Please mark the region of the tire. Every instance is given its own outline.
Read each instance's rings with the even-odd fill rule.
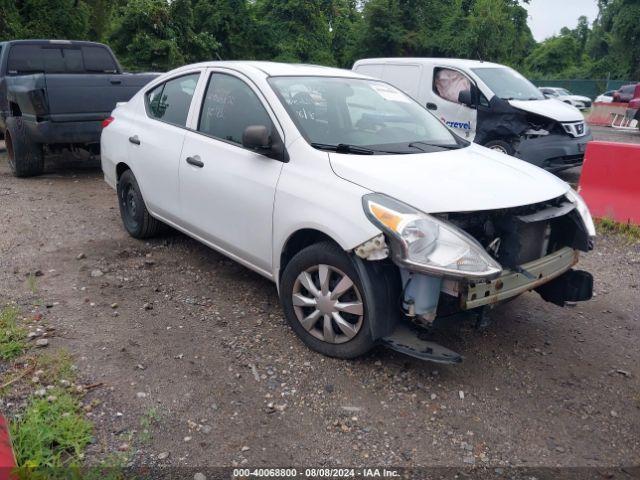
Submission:
[[[6,120],[5,140],[9,165],[14,176],[19,177],[31,177],[41,175],[44,169],[43,145],[31,141],[28,137],[26,129],[22,117],[8,117]]]
[[[295,255],[286,266],[282,275],[280,286],[280,295],[285,317],[293,330],[309,348],[327,356],[346,359],[354,358],[365,354],[375,346],[375,342],[372,338],[370,325],[376,312],[371,299],[372,293],[362,285],[370,283],[362,281],[352,259],[334,243],[327,241],[310,245]],[[327,287],[323,292],[320,280],[321,270],[329,272]],[[302,279],[305,274],[308,275],[306,282],[311,281],[320,295],[316,296]],[[311,319],[306,328],[300,319]],[[348,286],[350,280],[352,285],[346,289],[338,285]],[[331,327],[331,335],[327,335],[327,327]],[[310,301],[315,302],[314,306],[308,306]],[[335,312],[327,315],[328,310]],[[341,326],[334,315],[338,316]],[[294,294],[297,298],[294,306]]]
[[[121,175],[117,185],[117,193],[120,212],[124,227],[131,236],[138,239],[150,238],[158,235],[165,228],[164,224],[150,215],[147,209],[136,178],[131,170],[127,170]]]
[[[492,140],[483,145],[487,148],[512,156],[515,154],[515,150],[513,146],[509,143],[505,141],[501,140]]]

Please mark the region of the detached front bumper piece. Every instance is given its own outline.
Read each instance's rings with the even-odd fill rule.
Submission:
[[[522,265],[519,271],[505,270],[501,276],[491,281],[484,281],[470,282],[463,288],[460,298],[462,310],[467,310],[482,306],[495,304],[523,293],[537,288],[569,271],[578,261],[578,252],[570,247],[565,247],[547,256]]]

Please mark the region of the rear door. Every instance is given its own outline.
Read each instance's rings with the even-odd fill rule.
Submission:
[[[158,216],[173,222],[179,222],[179,166],[187,123],[192,107],[192,101],[201,73],[200,69],[196,69],[172,78],[146,91],[141,100],[145,104],[137,109],[138,115],[126,135],[129,143],[129,161],[136,176],[149,210]]]

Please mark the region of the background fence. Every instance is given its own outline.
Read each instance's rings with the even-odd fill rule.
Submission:
[[[617,90],[623,85],[634,83],[638,81],[624,80],[610,80],[604,79],[582,80],[578,79],[558,80],[542,80],[532,79],[531,81],[538,87],[546,86],[547,87],[559,87],[564,88],[577,95],[583,95],[589,97],[593,100],[599,95],[610,90]]]

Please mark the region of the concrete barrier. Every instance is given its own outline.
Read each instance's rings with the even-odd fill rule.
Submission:
[[[593,141],[588,143],[578,189],[588,206],[593,216],[597,218],[609,218],[622,223],[631,223],[640,225],[640,144],[631,144]]]
[[[616,114],[624,116],[628,107],[628,103],[613,103],[595,102],[590,113],[586,118],[587,123],[591,125],[602,126],[610,126],[612,122],[612,114]]]

